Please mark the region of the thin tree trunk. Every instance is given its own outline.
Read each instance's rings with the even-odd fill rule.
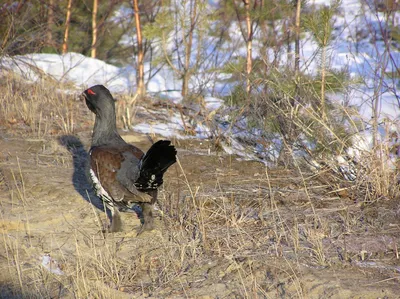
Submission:
[[[53,46],[54,44],[53,40],[52,29],[54,22],[54,0],[50,0],[48,1],[47,20],[47,40],[46,42],[48,46]]]
[[[144,96],[146,92],[145,90],[144,77],[144,57],[143,46],[142,35],[140,19],[138,3],[138,0],[133,0],[133,5],[135,17],[135,22],[137,34],[137,94],[140,96]]]
[[[182,91],[181,93],[184,98],[188,95],[189,86],[189,82],[191,74],[190,71],[190,59],[192,51],[193,41],[193,34],[195,26],[197,14],[197,1],[195,0],[191,2],[190,9],[190,26],[187,39],[187,42],[185,46],[185,61],[184,72],[182,82]]]
[[[181,94],[184,98],[188,95],[189,87],[188,88],[190,76],[188,71],[184,71],[183,77],[182,80],[182,89]]]
[[[325,33],[323,40],[323,44],[321,62],[321,95],[320,93],[321,99],[321,106],[320,108],[321,112],[321,116],[323,120],[326,120],[326,103],[325,99],[326,71],[326,59],[327,53],[328,39],[328,35],[327,37]],[[325,22],[325,32],[328,32],[328,28],[326,27],[330,26],[329,22]]]
[[[283,26],[283,32],[286,33],[286,37],[287,57],[288,66],[290,66],[292,62],[292,58],[294,57],[292,50],[292,45],[291,41],[292,33],[290,29],[289,29],[291,26],[291,20],[287,19],[289,20],[284,21]]]
[[[384,41],[386,46],[383,53],[376,53],[380,54],[380,58],[379,63],[375,68],[374,76],[378,84],[374,86],[374,94],[372,102],[372,113],[373,121],[372,119],[373,137],[373,147],[376,151],[379,143],[379,135],[378,129],[380,112],[379,109],[381,105],[382,89],[384,79],[386,70],[390,57],[390,40],[388,40],[388,33],[386,27],[384,28],[381,27],[381,33],[385,40]],[[386,14],[385,19],[385,24],[391,24],[389,18],[389,14]]]
[[[246,48],[247,52],[246,67],[246,88],[247,100],[249,103],[250,99],[251,85],[250,79],[250,75],[252,71],[252,43],[253,33],[251,21],[250,10],[250,0],[243,0],[246,12],[246,25],[247,29]]]
[[[301,6],[301,0],[297,0],[296,10],[295,27],[295,60],[294,64],[295,74],[297,78],[300,68],[300,26]]]
[[[98,4],[98,0],[93,0],[92,22],[92,41],[91,56],[92,58],[96,58],[97,54],[97,18]]]
[[[71,15],[72,0],[68,0],[67,12],[65,25],[64,40],[63,39],[62,54],[63,54],[67,53],[68,49],[68,42],[69,30]]]
[[[321,116],[323,120],[326,120],[325,105],[325,98],[326,70],[326,46],[324,46],[322,50],[321,65],[321,95],[320,93],[321,101],[321,108],[320,106],[321,112]]]

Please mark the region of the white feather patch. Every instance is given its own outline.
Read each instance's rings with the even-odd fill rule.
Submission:
[[[112,204],[111,196],[108,193],[102,186],[95,173],[91,168],[90,170],[90,174],[91,180],[92,180],[96,195],[99,197],[104,199]]]

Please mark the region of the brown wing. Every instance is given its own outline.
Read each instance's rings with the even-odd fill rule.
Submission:
[[[130,206],[134,203],[147,202],[151,202],[151,197],[144,193],[140,192],[135,188],[134,183],[137,179],[139,175],[139,163],[140,159],[143,155],[143,152],[139,149],[130,145],[123,147],[117,147],[103,146],[93,147],[90,152],[90,165],[101,186],[112,198],[115,203],[126,206]]]

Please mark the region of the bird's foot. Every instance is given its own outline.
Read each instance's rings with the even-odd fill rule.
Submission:
[[[162,233],[162,225],[160,221],[155,221],[155,219],[151,219],[151,220],[152,221],[144,222],[138,230],[137,235],[138,236],[152,234],[156,233],[161,235]]]
[[[144,223],[140,228],[138,232],[138,235],[142,235],[140,234],[147,232],[151,232],[155,230],[154,224],[148,224]]]
[[[102,222],[102,230],[101,230],[103,234],[108,233],[122,232],[123,231],[122,226],[122,222],[120,218],[115,218],[112,220]]]
[[[145,230],[141,228],[137,234],[137,237],[140,238],[149,238],[154,239],[156,237],[161,237],[162,235],[161,231],[156,228],[150,229],[152,230],[148,229]]]
[[[101,232],[104,234],[108,233],[110,228],[110,222],[108,219],[106,220],[101,221],[100,228],[101,226]]]

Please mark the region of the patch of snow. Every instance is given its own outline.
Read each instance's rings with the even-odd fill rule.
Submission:
[[[204,100],[205,104],[205,108],[210,111],[218,110],[218,109],[224,105],[224,101],[222,99],[211,97],[205,97]]]
[[[179,139],[186,139],[190,138],[205,139],[209,138],[211,135],[210,129],[206,125],[199,123],[194,126],[193,131],[194,134],[186,134],[185,129],[185,125],[191,129],[191,125],[186,118],[184,126],[181,115],[179,113],[175,113],[171,116],[167,117],[164,122],[148,123],[140,123],[132,126],[132,130],[145,134],[158,134],[164,137],[170,138],[175,137]]]
[[[56,260],[51,257],[50,254],[45,254],[41,257],[42,261],[41,264],[44,268],[45,269],[50,272],[57,275],[64,275],[64,273],[60,268]]]
[[[133,85],[134,75],[128,73],[123,69],[110,65],[100,60],[92,58],[76,53],[68,53],[64,55],[50,54],[29,54],[21,56],[6,57],[1,60],[2,67],[10,69],[31,81],[38,81],[43,73],[62,83],[71,82],[80,88],[84,88],[98,84],[102,84],[106,86],[113,92],[130,92],[129,87]]]

